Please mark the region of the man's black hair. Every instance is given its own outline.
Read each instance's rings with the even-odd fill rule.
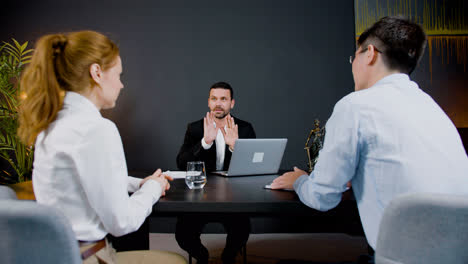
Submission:
[[[210,92],[212,88],[213,89],[220,88],[224,89],[228,89],[230,91],[231,99],[231,100],[234,99],[234,95],[232,87],[227,83],[225,82],[218,82],[214,84],[210,87]]]
[[[404,17],[398,16],[394,16],[390,17],[383,17],[373,25],[362,33],[358,40],[358,47],[365,49],[370,44],[374,45],[382,54],[384,63],[390,70],[397,70],[403,73],[410,74],[416,67],[424,52],[427,40],[425,32],[421,26]]]

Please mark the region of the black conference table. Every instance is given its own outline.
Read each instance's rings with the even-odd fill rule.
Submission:
[[[184,179],[175,179],[171,184],[171,188],[166,193],[154,206],[150,216],[138,231],[120,238],[113,238],[114,247],[119,250],[130,250],[149,249],[149,238],[148,233],[152,232],[171,233],[175,232],[175,223],[177,216],[191,214],[195,216],[201,214],[242,214],[250,217],[252,226],[252,233],[345,233],[351,235],[364,235],[358,212],[356,202],[353,198],[351,190],[347,191],[339,205],[335,208],[326,212],[322,212],[309,208],[301,202],[295,192],[291,191],[274,190],[264,189],[265,185],[271,183],[276,175],[266,175],[227,177],[212,175],[207,175],[207,183],[203,189],[191,190],[186,186]],[[143,177],[151,174],[147,173],[135,172],[130,175]]]
[[[250,213],[252,214],[281,212],[283,213],[292,212],[300,212],[307,208],[299,201],[295,192],[289,191],[281,191],[264,189],[265,185],[271,183],[275,176],[271,175],[244,176],[232,177],[226,177],[214,175],[207,175],[207,183],[203,189],[197,189],[191,190],[186,185],[184,179],[178,179],[171,182],[171,188],[166,194],[153,208],[154,214],[167,213]]]
[[[182,214],[196,214],[217,213],[242,214],[254,217],[289,220],[288,224],[280,230],[272,230],[267,232],[318,232],[322,233],[329,232],[347,233],[353,235],[359,235],[363,234],[355,200],[352,197],[352,193],[348,191],[338,206],[330,211],[322,212],[309,208],[300,201],[296,193],[292,191],[276,190],[265,189],[264,186],[270,183],[277,176],[269,175],[226,177],[208,174],[207,183],[203,189],[190,190],[186,185],[184,179],[177,179],[171,182],[171,188],[166,192],[166,196],[161,198],[153,207],[150,217],[164,217],[171,216],[175,217]]]

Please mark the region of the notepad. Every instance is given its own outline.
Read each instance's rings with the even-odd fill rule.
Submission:
[[[185,179],[186,175],[186,171],[170,171],[168,170],[162,173],[165,174],[173,178],[174,179]]]

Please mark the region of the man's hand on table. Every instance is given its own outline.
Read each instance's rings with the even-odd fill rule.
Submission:
[[[301,176],[303,175],[307,175],[308,173],[296,167],[294,167],[294,171],[287,172],[273,180],[273,181],[271,185],[271,189],[293,189],[293,185],[296,180]]]

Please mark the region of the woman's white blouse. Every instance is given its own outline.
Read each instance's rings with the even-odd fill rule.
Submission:
[[[59,209],[69,220],[78,240],[92,241],[101,239],[109,233],[115,236],[120,236],[137,230],[151,212],[153,204],[157,202],[162,192],[160,184],[152,180],[147,181],[139,190],[140,179],[128,176],[123,147],[119,133],[114,123],[102,117],[99,111],[91,101],[77,93],[67,92],[62,109],[59,113],[55,121],[51,123],[47,129],[39,134],[36,141],[33,171],[33,187],[37,202]],[[127,192],[134,192],[130,197]]]

